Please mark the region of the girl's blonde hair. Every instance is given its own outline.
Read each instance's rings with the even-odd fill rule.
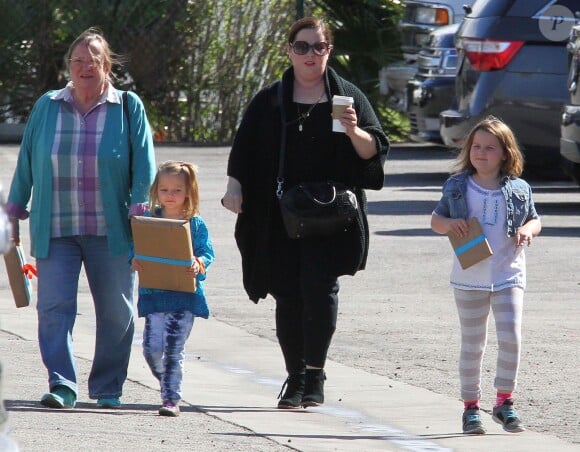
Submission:
[[[183,175],[185,179],[186,193],[183,212],[184,219],[190,219],[199,213],[199,192],[197,174],[197,166],[187,162],[177,161],[166,161],[160,165],[150,190],[150,201],[149,205],[152,212],[157,208],[161,207],[159,201],[157,194],[159,185],[159,180],[161,175],[168,175],[179,176]]]
[[[495,136],[498,140],[505,154],[506,158],[501,167],[501,174],[513,177],[518,177],[522,174],[524,167],[524,158],[516,139],[511,129],[501,120],[493,116],[489,116],[473,127],[467,137],[453,166],[453,172],[456,173],[467,170],[476,171],[470,160],[470,152],[476,132],[481,131],[487,132]]]

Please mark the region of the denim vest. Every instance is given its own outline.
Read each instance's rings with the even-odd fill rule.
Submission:
[[[531,219],[538,218],[539,216],[536,211],[532,197],[532,190],[528,183],[522,179],[507,176],[503,176],[500,183],[501,191],[506,201],[507,213],[507,235],[511,237],[515,236],[516,230]],[[443,195],[433,213],[449,218],[459,218],[468,219],[468,211],[466,199],[467,185],[467,179],[473,173],[470,171],[464,171],[464,172],[453,175],[447,179],[442,188]]]

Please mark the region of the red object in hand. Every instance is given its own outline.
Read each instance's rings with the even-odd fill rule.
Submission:
[[[22,271],[25,276],[29,278],[27,279],[32,279],[34,275],[35,277],[39,276],[37,270],[35,266],[27,263],[22,267]]]

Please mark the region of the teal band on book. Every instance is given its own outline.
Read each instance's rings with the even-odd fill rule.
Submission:
[[[485,241],[485,235],[481,234],[483,235],[478,236],[473,239],[455,250],[456,255],[458,256],[464,253],[470,249],[481,243]]]
[[[188,260],[182,260],[163,258],[153,256],[149,256],[137,254],[134,257],[140,260],[148,261],[172,265],[177,265],[181,266],[188,267],[192,266],[194,262],[194,259]]]

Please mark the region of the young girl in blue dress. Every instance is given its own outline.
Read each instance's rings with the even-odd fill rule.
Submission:
[[[464,270],[455,257],[450,280],[454,293],[461,327],[461,346],[459,364],[461,395],[464,402],[463,432],[467,434],[485,434],[480,414],[482,361],[487,339],[487,323],[491,307],[495,318],[498,344],[497,368],[494,383],[497,394],[492,418],[508,432],[522,432],[524,428],[514,406],[512,394],[516,387],[521,345],[521,324],[526,276],[524,245],[530,246],[535,236],[540,233],[541,223],[533,203],[531,187],[520,176],[523,170],[524,161],[513,133],[506,124],[494,117],[488,117],[476,125],[469,134],[456,161],[455,173],[444,183],[442,197],[432,215],[431,226],[436,233],[465,237],[468,232],[468,219],[474,217],[478,219],[493,251],[492,256]]]
[[[162,404],[158,413],[163,416],[178,416],[181,397],[181,385],[183,377],[184,345],[190,334],[195,317],[209,318],[209,311],[204,291],[204,281],[206,277],[206,270],[214,259],[214,252],[206,225],[199,213],[199,193],[196,167],[190,163],[169,161],[162,164],[159,168],[150,191],[150,216],[172,219],[189,220],[195,258],[192,266],[183,270],[197,280],[196,291],[192,293],[143,288],[139,287],[138,315],[145,318],[143,337],[143,350],[144,356],[154,376],[160,381]],[[132,268],[138,272],[141,268],[138,259],[133,259]]]

